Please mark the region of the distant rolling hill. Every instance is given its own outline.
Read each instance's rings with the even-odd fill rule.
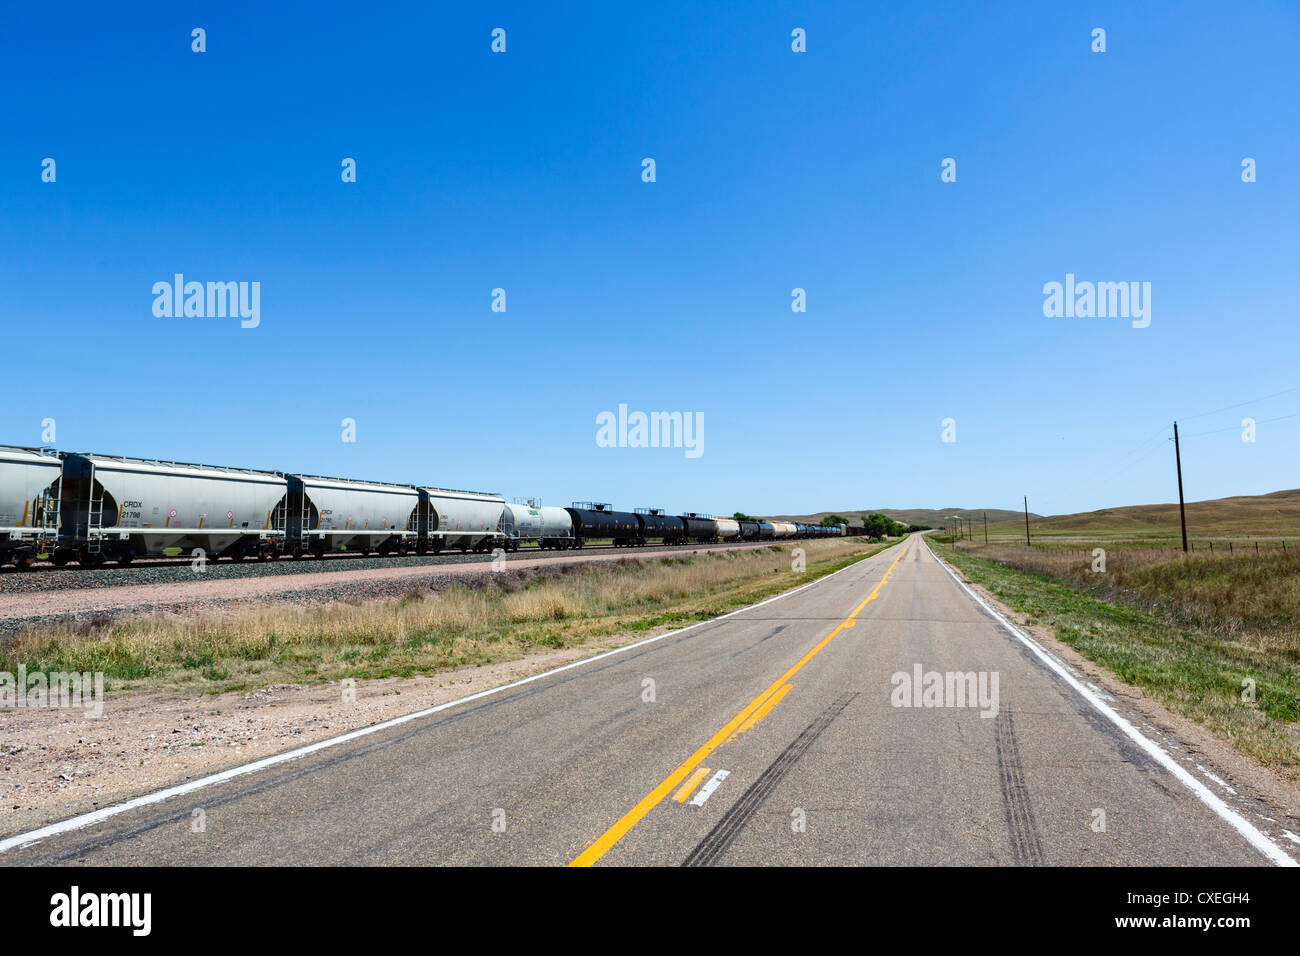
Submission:
[[[1240,496],[1186,503],[1188,536],[1300,536],[1300,489],[1255,496]],[[1037,518],[1031,521],[1032,533],[1053,535],[1098,534],[1147,538],[1172,538],[1181,535],[1178,503],[1170,503],[1117,507],[1090,512]],[[1024,529],[1010,521],[995,527],[990,512],[990,535],[1020,534]]]
[[[828,511],[803,515],[780,515],[762,516],[777,520],[801,523],[819,524],[822,519],[833,514],[837,514],[847,519],[850,524],[860,524],[862,516],[874,513],[881,513],[905,525],[926,525],[936,528],[945,526],[954,515],[982,524],[985,514],[991,526],[995,522],[1017,519],[1023,521],[1024,513],[1002,509],[968,509],[964,508],[918,509],[869,508]],[[1031,520],[1041,517],[1031,512]]]
[[[1300,537],[1300,488],[1253,496],[1239,496],[1186,503],[1189,537]],[[1109,508],[1076,514],[1044,516],[1029,512],[1032,535],[1126,537],[1157,540],[1177,538],[1180,534],[1178,502]],[[954,515],[970,520],[980,532],[987,513],[990,538],[1024,538],[1024,513],[1015,510],[950,508],[932,509],[868,508],[818,512],[814,514],[761,516],[778,520],[816,524],[831,514],[841,515],[856,525],[863,515],[880,512],[901,523],[945,527]]]

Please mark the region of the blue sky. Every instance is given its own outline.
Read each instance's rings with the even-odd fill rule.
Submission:
[[[1042,514],[1169,500],[1176,495],[1171,447],[1160,430],[1185,417],[1184,475],[1190,500],[1295,487],[1300,415],[1300,390],[1219,413],[1215,410],[1300,385],[1296,329],[1300,204],[1300,11],[1286,3],[1072,4],[835,4],[473,5],[269,5],[226,3],[15,6],[0,41],[5,136],[0,151],[0,320],[12,359],[0,443],[39,445],[42,419],[55,418],[60,448],[540,495],[549,504],[584,499],[717,512],[783,513],[855,507],[1017,507],[1024,492]],[[154,317],[152,285],[179,272],[196,281],[260,281],[262,321]],[[1151,327],[1116,318],[1044,318],[1042,285],[1065,278],[1152,283]],[[596,415],[619,407],[704,413],[704,451],[596,447]],[[1241,442],[1239,423],[1248,414],[1259,421],[1257,442]],[[490,52],[492,28],[507,30],[507,53]],[[792,288],[807,289],[807,313],[790,311]],[[357,183],[340,181],[342,158],[356,158]],[[957,182],[939,181],[944,157],[957,159]],[[1241,182],[1242,158],[1257,160],[1258,182]],[[1090,51],[1092,28],[1106,28],[1107,52]],[[206,29],[207,53],[191,52],[192,28]],[[793,28],[807,30],[807,53],[790,51]],[[341,419],[356,419],[357,442],[341,441]],[[41,182],[42,158],[56,159],[57,181]],[[642,158],[655,158],[657,182],[642,182]],[[955,419],[957,441],[941,442],[941,420]],[[506,289],[507,312],[490,311],[496,287]]]

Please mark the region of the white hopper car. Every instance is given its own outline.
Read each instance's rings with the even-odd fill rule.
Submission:
[[[406,554],[417,547],[420,494],[411,486],[288,474],[286,494],[274,523],[283,533],[283,540],[277,543],[279,548],[297,559],[308,553],[318,555],[334,551],[351,551]]]
[[[25,568],[38,558],[54,551],[58,531],[57,521],[59,485],[62,472],[62,461],[57,455],[37,449],[0,447],[0,565],[12,562],[20,568]]]
[[[190,553],[199,548],[209,557],[224,554],[240,559],[250,555],[267,555],[284,535],[272,525],[275,510],[286,496],[286,477],[270,472],[94,455],[65,454],[59,504],[60,543],[53,556],[57,565],[75,558],[83,565],[98,565],[109,559],[124,563],[145,555]]]
[[[434,488],[421,488],[420,552],[440,553],[444,548],[458,548],[462,551],[489,551],[505,542],[505,535],[501,527],[505,501],[500,496],[482,493]]]

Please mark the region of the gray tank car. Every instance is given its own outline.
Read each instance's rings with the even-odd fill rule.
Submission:
[[[507,550],[518,551],[521,543],[535,541],[540,549],[562,550],[572,547],[574,538],[572,520],[567,510],[561,507],[544,506],[534,503],[505,503],[501,524]]]

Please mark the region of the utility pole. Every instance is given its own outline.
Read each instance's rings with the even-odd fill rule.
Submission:
[[[1180,516],[1182,539],[1182,547],[1184,552],[1188,552],[1188,545],[1185,512],[1184,496],[1181,469],[1181,462],[1177,423],[1174,421],[1174,434],[1180,510]]]
[[[1027,505],[1027,496],[1025,496],[1024,501],[1025,524],[1026,532],[1026,541],[1027,547],[1031,547],[1030,539],[1029,520]]]
[[[987,526],[987,514],[985,511],[983,514],[984,530],[984,542],[987,546],[988,543]]]

